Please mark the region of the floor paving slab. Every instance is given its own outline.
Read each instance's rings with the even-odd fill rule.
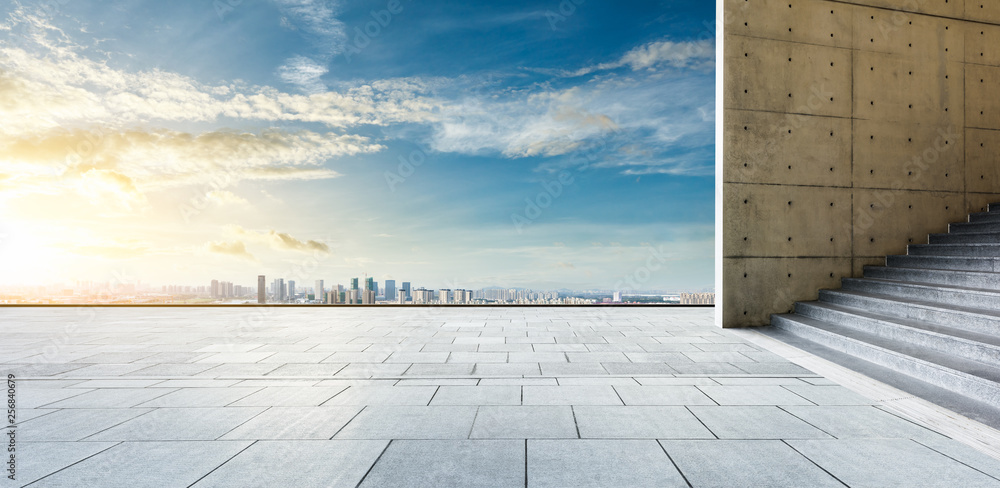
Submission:
[[[255,443],[193,485],[193,488],[237,488],[310,487],[355,488],[385,448],[389,441],[353,440],[323,440],[287,441],[268,440]]]
[[[289,439],[330,439],[362,410],[362,406],[325,407],[272,407],[223,435],[221,439],[230,440],[237,439],[260,440]]]
[[[479,407],[471,433],[471,438],[478,439],[515,439],[538,438],[579,438],[572,407],[566,406],[526,406],[485,406]]]
[[[711,441],[689,440],[661,440],[661,445],[692,486],[710,488],[749,487],[789,488],[816,487],[843,487],[842,483],[780,440],[721,440]]]
[[[692,406],[688,408],[720,439],[786,439],[809,438],[830,438],[830,435],[775,406]]]
[[[391,443],[359,487],[391,487],[436,488],[444,486],[467,487],[525,487],[525,445],[523,440],[398,440]]]
[[[264,411],[264,407],[221,407],[219,408],[160,408],[124,422],[86,438],[87,441],[147,441],[170,440],[215,440]]]
[[[573,408],[581,438],[666,439],[715,439],[715,437],[687,408],[679,406],[577,406]]]
[[[65,468],[118,444],[110,442],[23,442],[17,446],[18,451],[16,480],[10,485],[24,486]]]
[[[528,487],[657,487],[688,487],[684,479],[656,441],[652,440],[533,440],[527,440],[527,467]]]
[[[834,440],[791,440],[785,441],[803,455],[849,486],[878,486],[882,487],[905,486],[919,486],[923,488],[951,488],[955,487],[972,488],[1000,487],[1000,479],[985,474],[916,442],[908,439],[838,439]]]
[[[460,406],[368,406],[334,437],[338,439],[467,439],[476,417],[476,407]]]
[[[160,488],[170,486],[189,486],[250,445],[250,441],[223,441],[207,442],[188,441],[184,442],[129,442],[121,443],[43,478],[30,485],[32,487],[54,488],[101,487],[144,488]],[[102,446],[106,443],[94,443]],[[86,445],[92,443],[77,443]]]

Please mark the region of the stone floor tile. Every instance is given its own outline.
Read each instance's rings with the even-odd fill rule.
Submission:
[[[16,447],[16,477],[15,481],[19,486],[23,486],[67,467],[116,445],[112,442],[29,442],[19,441]],[[9,480],[5,480],[12,485]]]
[[[776,440],[661,440],[661,444],[684,476],[692,486],[725,488],[732,487],[772,487],[776,488],[829,487],[844,487],[841,483],[783,442]]]
[[[809,438],[831,438],[828,434],[814,427],[785,411],[773,406],[690,406],[689,408],[719,439],[786,439]]]
[[[782,409],[837,438],[884,438],[939,439],[944,438],[940,434],[872,406],[787,406]]]
[[[175,390],[165,388],[161,389],[155,388],[110,388],[94,390],[59,401],[44,405],[45,408],[124,408],[133,407],[139,404],[167,394]]]
[[[849,486],[874,486],[889,487],[918,486],[922,488],[983,487],[1000,487],[1000,479],[991,477],[911,440],[903,439],[837,439],[833,440],[791,440],[785,441],[803,455]]]
[[[255,440],[278,439],[330,439],[344,426],[360,412],[362,406],[324,407],[272,407],[225,434],[221,439],[244,439]]]
[[[483,406],[478,409],[471,435],[472,439],[514,439],[537,438],[577,438],[578,436],[572,409],[568,406]]]
[[[264,411],[265,407],[219,407],[217,408],[160,408],[117,425],[86,438],[87,441],[151,441],[174,440],[213,440],[218,438]]]
[[[136,407],[220,407],[225,406],[261,390],[260,387],[211,387],[207,388],[183,388],[140,404]]]
[[[230,404],[232,406],[261,406],[265,407],[278,406],[319,406],[347,388],[346,386],[332,386],[328,387],[320,386],[303,387],[285,386],[271,386],[262,389]]]
[[[622,438],[645,439],[715,439],[714,435],[686,408],[677,406],[577,406],[573,408],[581,438]]]
[[[257,442],[195,484],[192,488],[295,487],[335,487],[355,488],[387,445],[387,441],[341,440],[279,441],[270,440]],[[275,460],[280,460],[281,469],[275,469]]]
[[[522,440],[401,440],[392,442],[360,486],[365,487],[422,487],[433,488],[453,486],[458,487],[525,487],[525,446]]]
[[[800,396],[805,398],[818,405],[873,405],[877,403],[875,400],[869,399],[850,390],[841,386],[820,386],[805,384],[801,381],[795,384],[787,384],[783,387]]]
[[[652,440],[551,440],[530,439],[527,446],[527,471],[528,485],[534,487],[687,487],[686,482],[656,441]]]
[[[521,386],[441,386],[433,396],[432,405],[521,405]]]
[[[611,385],[581,385],[577,386],[523,386],[523,405],[622,405],[622,401]]]
[[[77,441],[149,412],[153,409],[145,408],[82,409],[59,409],[53,412],[30,420],[22,419],[17,434],[20,438],[32,441]]]
[[[325,406],[348,405],[428,405],[438,388],[434,386],[352,386],[321,404]]]
[[[751,385],[747,386],[702,386],[698,388],[721,405],[814,405],[810,401],[780,386],[770,385]]]
[[[42,479],[30,486],[46,488],[75,488],[83,486],[94,487],[160,488],[170,486],[189,486],[225,462],[250,445],[250,441],[183,441],[179,442],[128,442],[119,444]]]
[[[615,389],[626,405],[717,405],[714,401],[695,386],[616,386]]]
[[[334,437],[338,439],[467,439],[476,416],[476,407],[458,406],[368,406]]]

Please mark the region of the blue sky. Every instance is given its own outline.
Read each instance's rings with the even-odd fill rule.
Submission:
[[[105,281],[124,274],[155,283],[202,284],[211,278],[253,285],[257,274],[339,284],[362,274],[432,287],[518,286],[535,288],[704,290],[712,288],[714,219],[714,5],[710,2],[515,2],[472,4],[401,1],[332,2],[315,0],[148,2],[146,1],[9,3],[0,25],[0,108],[5,119],[25,122],[4,127],[0,161],[0,210],[4,214],[2,247],[25,258],[4,264],[4,282]],[[653,255],[660,266],[642,271]]]

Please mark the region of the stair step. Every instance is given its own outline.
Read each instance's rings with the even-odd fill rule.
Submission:
[[[996,232],[1000,231],[1000,222],[964,222],[960,223],[950,223],[948,229],[950,233],[969,233]]]
[[[971,222],[996,222],[1000,221],[1000,212],[995,211],[991,212],[983,212],[970,214],[968,221]]]
[[[950,256],[973,257],[1000,257],[1000,242],[996,243],[978,243],[956,244],[929,244],[909,245],[907,248],[908,255],[921,256]],[[1000,217],[1000,212],[996,214]]]
[[[940,256],[906,255],[886,256],[886,263],[888,267],[921,268],[969,271],[996,272],[1000,267],[1000,258],[980,257]]]
[[[885,338],[869,333],[799,315],[782,314],[772,316],[772,325],[803,338],[888,368],[994,406],[1000,406],[1000,369],[989,365]]]
[[[987,363],[995,362],[1000,356],[1000,338],[931,322],[887,316],[873,311],[826,301],[821,294],[821,301],[796,303],[795,313],[801,315],[874,334],[881,337],[920,347],[924,347],[959,357]]]
[[[963,244],[982,243],[986,244],[991,243],[995,244],[1000,242],[1000,232],[970,232],[966,233],[942,234],[929,234],[928,243],[934,245],[939,244]],[[1000,213],[1000,209],[996,212]]]
[[[865,278],[869,278],[942,285],[1000,290],[1000,274],[989,272],[962,271],[935,269],[879,266],[865,266],[863,273]]]
[[[971,288],[889,280],[862,278],[843,278],[841,291],[848,291],[883,296],[889,299],[900,299],[937,304],[941,306],[950,306],[960,309],[965,307],[987,311],[1000,312],[1000,291],[976,288]]]
[[[757,329],[760,333],[859,373],[863,375],[911,394],[959,414],[994,428],[1000,429],[1000,407],[996,406],[958,394],[947,388],[941,387],[898,372],[890,368],[873,363],[821,344],[808,340],[776,327],[769,326]]]

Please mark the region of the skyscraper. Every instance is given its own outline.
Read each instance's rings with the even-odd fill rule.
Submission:
[[[365,280],[365,290],[369,290],[374,291],[375,289],[374,281],[372,277],[367,277]]]
[[[325,302],[324,280],[316,280],[314,290],[314,299],[322,303]]]
[[[404,301],[412,299],[411,288],[411,282],[402,282],[400,292],[404,294]]]
[[[295,297],[295,281],[290,280],[288,283],[288,297],[287,297],[290,301],[294,301]]]
[[[257,295],[258,303],[262,304],[266,303],[266,282],[265,275],[259,275],[257,285]]]
[[[395,280],[385,280],[385,299],[388,301],[395,301],[396,295]]]
[[[284,301],[285,297],[284,290],[285,292],[285,284],[283,279],[278,278],[273,281],[272,288],[272,294],[275,300],[280,303]]]
[[[352,278],[351,281],[351,285],[350,289],[355,290],[359,289],[358,288],[358,278]]]
[[[211,283],[211,289],[210,296],[213,298],[218,298],[220,295],[219,281],[217,280],[212,280]]]

